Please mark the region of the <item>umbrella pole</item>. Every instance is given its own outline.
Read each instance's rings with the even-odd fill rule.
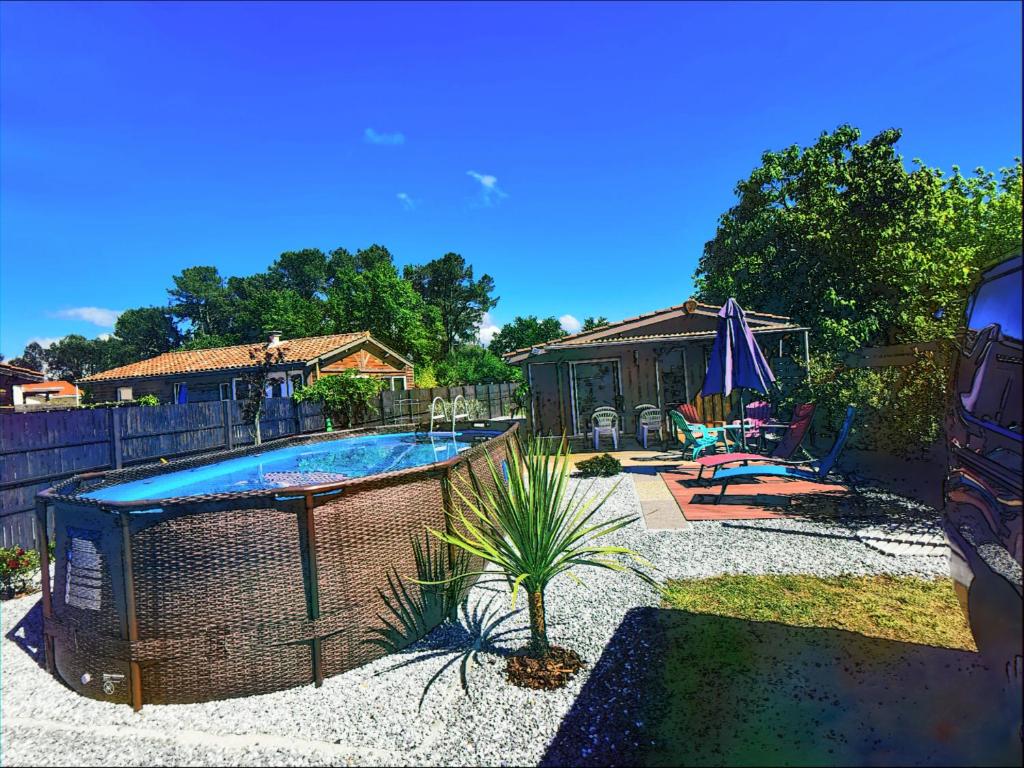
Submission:
[[[741,437],[743,452],[747,452],[746,431],[745,420],[746,422],[745,408],[744,391],[741,387],[740,392],[741,414]]]

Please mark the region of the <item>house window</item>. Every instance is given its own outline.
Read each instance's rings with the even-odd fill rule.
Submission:
[[[182,382],[173,383],[173,403],[178,404],[183,404],[188,402],[188,393],[186,384]]]
[[[220,400],[228,400],[232,399],[232,387],[231,383],[227,382],[219,383],[219,392]]]
[[[289,394],[293,393],[303,387],[303,375],[300,373],[291,373],[289,379],[290,387]]]
[[[125,387],[117,387],[117,401],[128,401],[133,400],[133,390],[131,386]]]
[[[233,392],[235,400],[245,400],[248,393],[248,384],[243,378],[233,378]]]
[[[390,387],[392,391],[404,391],[406,388],[406,380],[404,376],[398,377],[390,377]]]

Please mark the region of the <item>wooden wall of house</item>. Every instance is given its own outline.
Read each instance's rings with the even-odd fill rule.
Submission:
[[[117,402],[117,391],[119,387],[126,386],[132,387],[133,400],[148,394],[155,395],[161,403],[174,403],[174,383],[184,383],[187,387],[188,403],[213,402],[221,400],[220,385],[224,383],[231,385],[233,379],[244,375],[238,371],[220,371],[211,373],[90,382],[81,385],[89,394],[89,399],[93,402]],[[299,372],[303,366],[284,366],[278,372]]]
[[[557,391],[552,391],[548,384],[553,378],[550,367],[544,370],[542,389],[535,388],[534,413],[540,412],[535,427],[542,435],[573,434],[573,418],[571,396],[571,363],[612,360],[618,363],[621,380],[622,407],[620,411],[624,417],[623,430],[634,431],[634,408],[641,403],[659,404],[659,386],[655,374],[654,349],[649,345],[638,345],[634,347],[610,347],[600,351],[589,349],[552,351],[529,363],[534,365],[555,364],[557,377]],[[551,416],[556,410],[558,414],[557,424]],[[586,420],[590,414],[580,414],[581,421]],[[535,385],[542,376],[534,375]],[[583,425],[577,425],[577,432],[583,431]],[[529,375],[530,371],[524,368],[524,372]]]
[[[624,422],[621,428],[628,434],[635,430],[635,407],[649,402],[666,410],[686,401],[694,405],[702,422],[709,424],[730,422],[741,417],[740,392],[734,391],[727,399],[720,395],[703,396],[700,391],[706,370],[711,341],[703,340],[699,342],[652,342],[595,349],[591,348],[553,350],[523,363],[524,373],[530,376],[530,365],[533,371],[534,428],[542,434],[555,435],[574,432],[571,397],[570,364],[593,360],[615,360],[620,367],[623,403],[619,410]],[[585,425],[577,424],[577,435],[585,430]],[[553,386],[553,371],[557,372],[557,387]],[[581,421],[585,421],[587,415],[581,414]],[[539,375],[539,368],[543,368],[543,376]],[[747,401],[755,399],[748,395]]]
[[[414,375],[413,366],[409,365],[396,366],[388,363],[365,348],[361,348],[341,358],[320,366],[321,375],[339,372],[346,370],[354,370],[360,373],[377,378],[388,378],[401,376],[405,378],[406,390],[414,387]]]

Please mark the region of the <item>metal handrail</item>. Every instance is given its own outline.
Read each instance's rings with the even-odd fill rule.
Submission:
[[[443,421],[445,418],[445,401],[442,397],[438,396],[433,399],[431,404],[430,423],[430,431],[434,432],[434,425],[435,421]],[[440,406],[439,413],[437,410],[438,406]]]

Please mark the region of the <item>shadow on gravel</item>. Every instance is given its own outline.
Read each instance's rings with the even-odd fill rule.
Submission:
[[[797,627],[663,609],[635,608],[626,615],[546,752],[541,765],[994,765],[1021,765],[1020,711],[994,687],[977,654],[874,638],[840,630]]]
[[[499,643],[514,636],[524,634],[529,631],[522,627],[502,627],[506,622],[520,614],[522,609],[506,612],[502,612],[494,606],[496,600],[503,602],[506,595],[496,591],[487,602],[480,600],[471,605],[467,597],[460,606],[459,622],[447,622],[434,629],[426,637],[395,656],[400,657],[401,653],[411,653],[410,657],[377,672],[378,676],[406,667],[440,658],[446,659],[445,663],[428,679],[418,703],[421,709],[433,685],[448,671],[457,669],[460,683],[464,693],[469,694],[468,671],[470,664],[482,664],[481,653],[506,657],[512,652]]]
[[[40,667],[45,666],[42,627],[43,623],[41,601],[37,601],[29,611],[6,635],[6,639],[14,643],[35,661]]]

